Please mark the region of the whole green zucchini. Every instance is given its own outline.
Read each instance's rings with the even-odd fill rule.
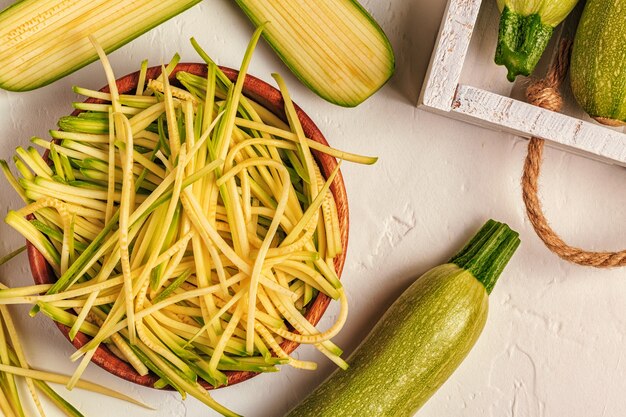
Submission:
[[[299,405],[288,413],[288,417],[408,417],[413,415],[449,377],[468,354],[478,338],[487,319],[488,297],[502,271],[520,243],[518,234],[503,224],[490,220],[464,248],[446,264],[431,269],[411,285],[389,309],[349,359],[350,369],[336,372]]]
[[[498,44],[495,59],[496,64],[505,66],[508,70],[507,78],[512,82],[519,75],[528,76],[533,72],[552,36],[554,28],[564,20],[576,5],[579,0],[497,0],[499,8],[502,14],[500,22]]]
[[[571,62],[571,85],[575,98],[586,112],[600,122],[609,125],[622,125],[626,120],[626,0],[588,0],[578,27],[574,43]]]

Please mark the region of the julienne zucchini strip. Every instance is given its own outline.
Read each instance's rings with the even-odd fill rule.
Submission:
[[[189,394],[226,416],[238,415],[215,402],[198,382],[198,377],[217,387],[229,383],[225,371],[273,372],[285,364],[302,369],[315,369],[317,364],[293,359],[280,345],[288,340],[312,345],[340,367],[347,368],[340,349],[330,339],[338,333],[345,322],[348,310],[347,298],[335,270],[335,258],[343,251],[337,209],[330,189],[342,162],[324,179],[312,150],[347,161],[371,165],[377,159],[336,150],[306,137],[283,79],[275,76],[284,99],[287,124],[242,93],[247,66],[263,29],[257,29],[245,54],[238,78],[232,83],[193,39],[192,44],[209,67],[205,78],[181,71],[174,76],[178,84],[169,81],[179,58],[175,57],[156,80],[146,79],[147,63],[142,61],[139,86],[130,93],[117,91],[112,68],[96,40],[92,40],[104,66],[111,94],[75,87],[75,92],[107,102],[96,106],[75,104],[83,113],[76,117],[63,117],[59,124],[62,130],[51,131],[52,141],[36,138],[32,142],[49,151],[49,165],[33,149],[17,149],[15,176],[3,160],[0,165],[6,178],[27,205],[22,209],[9,212],[5,220],[31,242],[52,266],[58,280],[53,284],[0,290],[0,305],[32,303],[31,315],[40,312],[70,328],[71,339],[80,331],[93,338],[69,358],[80,362],[73,376],[63,379],[69,388],[82,385],[79,378],[102,342],[144,376],[150,370],[160,377],[155,388],[173,387],[184,397]],[[341,302],[338,320],[325,331],[318,330],[304,315],[319,292]],[[79,415],[44,387],[43,391],[71,415]],[[16,402],[14,392],[0,398],[0,408]],[[0,366],[14,366],[0,344]],[[20,373],[36,380],[33,373]]]
[[[0,305],[0,411],[7,416],[22,416],[26,415],[22,401],[16,383],[18,378],[23,378],[26,382],[30,394],[39,414],[45,416],[44,411],[38,396],[39,391],[47,397],[62,411],[69,416],[82,417],[82,413],[68,402],[46,383],[64,383],[69,377],[54,373],[32,369],[26,361],[25,354],[11,315],[6,305]],[[145,408],[151,409],[141,402],[105,387],[84,381],[79,381],[77,387],[88,390],[135,404]],[[15,291],[1,284],[0,289],[4,291]]]

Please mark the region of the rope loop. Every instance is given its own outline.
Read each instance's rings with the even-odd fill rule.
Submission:
[[[522,180],[522,194],[528,217],[535,231],[539,237],[549,249],[563,259],[579,265],[603,268],[626,266],[626,250],[618,252],[593,252],[568,245],[550,226],[543,212],[542,206],[538,196],[538,185],[545,141],[540,138],[532,137],[529,143],[527,155],[524,166]],[[559,89],[564,80],[568,69],[572,42],[564,39],[561,43],[559,53],[555,62],[548,72],[545,79],[534,82],[527,88],[526,95],[529,103],[556,112],[561,110],[563,102]]]

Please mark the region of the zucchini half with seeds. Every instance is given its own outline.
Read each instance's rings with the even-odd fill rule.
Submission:
[[[282,60],[301,81],[314,92],[329,102],[346,107],[354,107],[361,103],[383,86],[393,74],[395,67],[394,53],[388,39],[381,28],[367,11],[356,0],[317,0],[313,2],[298,0],[235,0],[256,27],[266,23],[263,35]]]
[[[28,91],[44,86],[87,65],[96,60],[98,56],[87,35],[95,37],[107,53],[111,52],[158,25],[201,1],[195,0],[21,0],[0,12],[0,88],[12,91]]]

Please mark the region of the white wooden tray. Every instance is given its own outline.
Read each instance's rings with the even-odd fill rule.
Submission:
[[[526,137],[536,136],[547,140],[551,144],[585,156],[606,162],[626,166],[626,135],[623,128],[609,128],[596,123],[579,108],[572,96],[568,78],[562,88],[565,101],[563,113],[557,113],[524,103],[524,91],[530,80],[520,76],[514,84],[506,80],[506,68],[495,65],[494,60],[498,32],[499,14],[495,0],[449,0],[443,19],[418,104],[421,108],[490,128]],[[573,39],[583,5],[579,6],[555,32],[555,36],[534,73],[537,78],[543,77],[556,52],[559,38],[566,36]]]

